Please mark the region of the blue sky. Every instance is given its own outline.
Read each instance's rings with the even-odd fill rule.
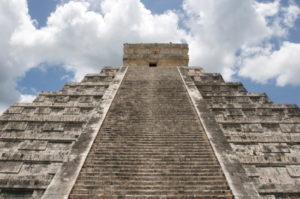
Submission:
[[[203,66],[207,72],[220,72],[228,81],[241,81],[249,92],[265,92],[276,103],[300,104],[300,61],[299,57],[300,51],[300,0],[247,0],[243,1],[229,0],[213,0],[209,1],[191,0],[71,0],[5,0],[0,3],[0,10],[9,10],[3,13],[7,19],[2,25],[8,30],[0,35],[0,45],[7,50],[0,59],[1,69],[4,73],[0,77],[0,92],[4,94],[0,98],[0,112],[11,104],[20,101],[30,101],[41,91],[55,91],[61,89],[66,82],[73,81],[79,81],[86,73],[99,72],[104,65],[120,65],[122,56],[122,43],[129,42],[175,42],[186,41],[190,47],[190,65]]]

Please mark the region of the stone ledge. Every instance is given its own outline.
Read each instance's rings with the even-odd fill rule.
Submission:
[[[278,193],[287,194],[294,194],[299,193],[300,195],[300,184],[263,184],[265,185],[260,185],[258,189],[259,191],[259,193],[268,194],[280,194]]]

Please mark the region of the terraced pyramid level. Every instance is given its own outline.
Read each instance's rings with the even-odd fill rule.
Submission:
[[[224,199],[228,198],[245,199],[300,199],[300,109],[295,105],[276,105],[264,94],[248,93],[241,83],[224,82],[220,74],[206,73],[199,67],[188,67],[188,46],[184,44],[171,44],[124,44],[123,67],[105,67],[100,74],[88,74],[80,83],[68,83],[59,92],[43,92],[31,103],[18,103],[10,107],[0,118],[0,198],[15,199],[80,199],[149,198],[153,199],[182,198]]]

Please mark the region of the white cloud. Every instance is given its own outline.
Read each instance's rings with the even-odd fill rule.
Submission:
[[[293,27],[296,20],[299,16],[300,12],[300,9],[298,5],[292,0],[290,0],[287,6],[282,6],[280,2],[282,2],[279,0],[274,0],[274,2],[256,2],[254,3],[254,7],[258,14],[266,18],[274,36],[287,36],[289,29]]]
[[[298,5],[293,1],[290,2],[292,2],[288,7],[284,7],[283,9],[284,15],[283,23],[288,27],[293,27],[294,24],[296,20],[299,16],[300,12],[300,9]]]
[[[60,64],[67,69],[75,72],[75,79],[79,80],[84,74],[94,72],[100,72],[101,66],[108,65],[121,65],[122,57],[122,44],[128,42],[179,42],[185,33],[178,28],[178,17],[172,10],[159,15],[155,15],[145,8],[143,4],[138,0],[105,0],[101,1],[97,0],[101,12],[95,12],[96,5],[94,1],[71,1],[59,5],[55,11],[49,16],[46,26],[40,29],[36,28],[28,13],[26,0],[4,0],[0,2],[0,26],[4,27],[0,33],[0,65],[1,69],[0,78],[0,103],[2,107],[6,106],[21,99],[20,93],[15,89],[16,85],[16,77],[20,77],[29,69],[41,63]]]
[[[241,76],[251,78],[251,79],[261,83],[265,83],[269,80],[275,78],[277,85],[282,86],[289,84],[296,85],[300,85],[299,73],[300,75],[300,44],[297,44],[288,42],[284,42],[280,50],[263,54],[250,58],[244,60],[244,63],[239,73]]]
[[[22,94],[20,98],[20,102],[23,103],[30,103],[37,97],[34,95]]]
[[[290,30],[294,25],[300,14],[300,7],[293,1],[289,1],[289,5],[278,7],[280,1],[276,1],[273,3],[257,3],[256,8],[259,13],[268,17],[273,16],[273,18],[268,18],[270,27],[272,31],[272,37],[279,41],[279,50],[269,41],[256,46],[244,46],[242,54],[240,58],[240,67],[238,70],[238,74],[244,77],[247,77],[254,81],[261,83],[265,83],[272,79],[276,79],[276,84],[280,86],[291,85],[300,85],[300,81],[297,75],[300,71],[299,58],[300,51],[299,47],[300,43],[282,42],[287,37]],[[262,12],[264,9],[270,11]],[[273,13],[271,14],[266,14],[267,13]]]
[[[213,0],[207,1],[189,0],[185,0],[183,7],[188,16],[187,25],[190,30],[187,40],[190,46],[190,55],[192,65],[200,65],[208,71],[216,71],[221,72],[226,80],[231,80],[232,75],[239,71],[239,67],[243,66],[244,60],[250,61],[254,56],[272,54],[274,48],[271,40],[274,39],[280,42],[285,39],[288,34],[289,30],[294,26],[295,20],[299,17],[300,9],[294,1],[289,1],[288,6],[283,6],[280,0],[275,0],[271,2],[259,2],[252,0],[245,0],[241,1],[231,0]],[[284,84],[294,84],[297,82],[287,79]],[[255,67],[256,72],[261,71],[260,67]],[[296,68],[294,67],[289,70],[296,72]],[[268,76],[269,79],[277,77],[275,76]],[[268,61],[272,64],[272,60],[266,60],[265,63]],[[252,76],[247,76],[253,79],[255,74]]]
[[[259,57],[264,57],[264,63],[268,65],[273,55],[277,55],[271,44],[270,39],[274,38],[278,40],[284,39],[299,16],[299,8],[292,0],[286,7],[282,6],[280,0],[266,3],[259,3],[254,0],[211,0],[207,1],[191,0],[183,0],[183,19],[180,14],[173,11],[167,11],[161,15],[154,14],[143,5],[140,0],[62,0],[55,11],[49,16],[46,26],[39,29],[35,28],[35,23],[29,16],[26,0],[1,0],[0,5],[0,26],[3,27],[0,32],[0,108],[22,99],[21,95],[16,89],[16,78],[22,76],[29,69],[41,63],[58,64],[75,73],[75,79],[79,80],[84,74],[99,71],[101,66],[110,65],[121,65],[123,43],[140,42],[173,42],[188,41],[190,49],[190,65],[200,65],[208,71],[221,72],[227,80],[242,67],[241,74],[257,81],[253,75],[246,75],[244,71],[252,71],[254,64]],[[278,84],[300,84],[300,83],[287,77],[280,77],[275,73],[264,77],[264,82],[272,78],[278,78]],[[291,63],[290,73],[285,75],[296,74],[297,68]],[[289,48],[286,43],[277,53]],[[179,24],[184,24],[188,29],[179,28]],[[290,42],[288,46],[293,46]]]
[[[88,2],[77,2],[71,1],[58,7],[51,15],[48,19],[47,26],[39,30],[30,30],[24,29],[15,33],[12,38],[12,42],[15,47],[21,47],[22,51],[26,51],[25,57],[36,55],[32,58],[37,62],[47,62],[62,63],[66,68],[75,72],[76,79],[80,79],[82,75],[88,72],[95,72],[99,71],[101,65],[121,65],[122,51],[122,44],[126,42],[167,42],[165,41],[179,42],[184,32],[178,29],[178,18],[176,14],[170,11],[160,15],[154,15],[148,10],[137,0],[108,0],[102,1],[101,8],[103,14],[89,10],[90,6]]]
[[[253,0],[247,0],[240,1],[232,0],[212,0],[208,1],[188,0],[184,0],[184,10],[189,14],[188,25],[191,31],[190,30],[188,41],[191,51],[191,64],[196,65],[200,64],[202,66],[208,71],[217,71],[222,72],[226,79],[229,79],[233,72],[232,69],[236,60],[236,52],[241,46],[259,42],[270,35],[271,30],[267,25],[264,17],[263,17],[257,13],[253,6]]]
[[[21,29],[28,29],[33,28],[32,23],[28,14],[28,10],[26,1],[22,0],[2,0],[0,3],[0,24],[1,28],[0,35],[0,92],[0,111],[4,109],[9,104],[16,102],[20,95],[15,88],[16,84],[15,77],[20,76],[31,66],[30,59],[24,59],[14,50],[16,50],[11,44],[11,37],[13,34]]]
[[[273,2],[254,2],[254,5],[253,5],[256,11],[262,16],[268,16],[268,17],[277,15],[279,11],[280,7],[280,0],[276,0]]]

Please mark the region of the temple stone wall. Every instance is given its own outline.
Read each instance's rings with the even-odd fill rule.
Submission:
[[[151,64],[156,64],[157,67],[166,67],[171,66],[175,67],[180,65],[187,66],[189,58],[188,57],[188,44],[175,44],[169,43],[171,44],[124,44],[124,49],[123,66],[148,66]]]
[[[64,163],[70,161],[70,153],[74,145],[83,134],[89,133],[90,127],[93,123],[97,123],[102,114],[101,106],[102,98],[109,87],[120,68],[111,67],[103,68],[102,73],[86,75],[82,82],[78,83],[68,83],[59,92],[43,92],[35,99],[33,103],[20,103],[12,105],[0,118],[0,198],[41,198],[44,192]]]
[[[261,197],[259,198],[276,199],[290,198],[288,199],[300,198],[300,111],[297,105],[274,104],[264,93],[248,93],[241,83],[235,82],[225,82],[220,74],[214,73],[206,73],[200,68],[185,68],[186,72],[193,81],[204,99],[205,105],[208,111],[214,114],[214,121],[222,131],[231,148],[234,153],[230,154],[237,158],[242,165],[248,177],[254,184]]]

